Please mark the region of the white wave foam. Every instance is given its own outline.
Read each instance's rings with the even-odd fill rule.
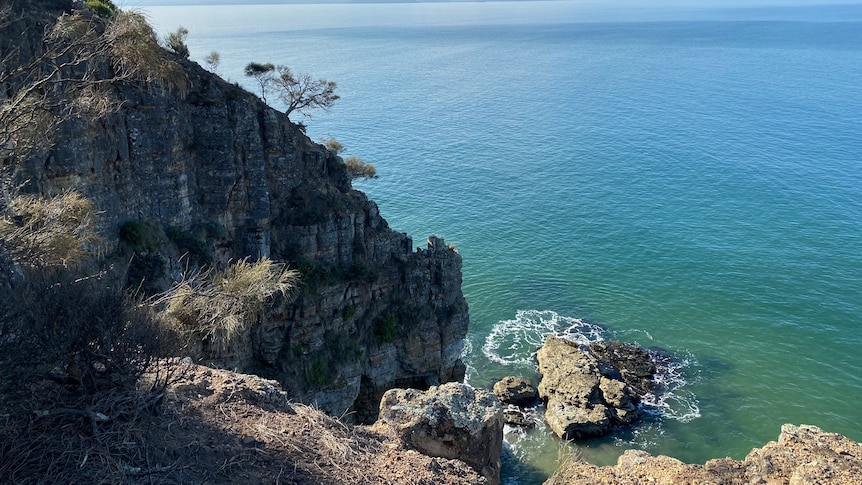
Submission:
[[[697,397],[691,392],[682,388],[687,384],[686,369],[692,366],[694,360],[691,355],[684,358],[674,357],[665,352],[650,350],[657,365],[657,370],[654,380],[654,392],[648,394],[642,398],[642,409],[645,413],[672,419],[682,422],[689,422],[701,416]]]
[[[503,365],[532,365],[532,356],[543,343],[546,335],[553,334],[580,344],[585,344],[603,340],[603,328],[577,318],[567,317],[550,310],[518,310],[514,319],[501,321],[496,324],[486,338],[482,349],[485,356],[490,360]]]

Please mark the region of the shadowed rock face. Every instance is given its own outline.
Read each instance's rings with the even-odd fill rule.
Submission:
[[[592,342],[589,346],[589,351],[602,363],[608,363],[612,366],[603,365],[602,370],[607,377],[622,380],[634,394],[641,397],[653,390],[653,378],[657,371],[657,367],[652,357],[648,351],[636,345],[615,341]]]
[[[207,349],[209,363],[277,379],[292,398],[316,404],[337,416],[352,408],[359,420],[374,420],[382,392],[397,386],[423,387],[463,379],[464,366],[460,359],[468,323],[468,308],[461,291],[461,257],[440,238],[430,238],[426,249],[415,250],[411,237],[390,229],[374,202],[353,188],[341,159],[309,138],[283,114],[264,105],[256,96],[207,72],[194,63],[177,59],[185,67],[192,88],[187,96],[128,85],[115,87],[123,109],[97,121],[72,120],[59,128],[55,146],[43,150],[18,167],[17,179],[29,181],[25,190],[52,195],[73,187],[92,200],[99,214],[98,228],[109,250],[117,247],[120,226],[127,221],[147,221],[160,230],[172,228],[185,234],[207,228],[207,237],[201,241],[215,265],[223,266],[233,259],[267,256],[301,270],[303,283],[294,302],[277,301],[265,319],[225,350]],[[185,265],[176,258],[184,252],[166,242],[149,256],[155,263],[147,278],[162,285],[180,277]]]
[[[500,484],[503,421],[502,408],[493,394],[487,391],[474,389],[464,384],[448,383],[424,392],[413,389],[394,389],[385,393],[381,401],[379,420],[375,426],[392,428],[402,440],[419,451],[430,456],[459,459],[470,465],[488,479],[489,483]]]
[[[495,395],[502,404],[511,404],[517,406],[529,406],[534,404],[538,398],[538,394],[532,383],[526,379],[514,376],[507,376],[494,384],[493,391]]]
[[[636,403],[639,395],[623,380],[623,374],[633,374],[640,380],[652,376],[640,375],[628,370],[622,370],[610,361],[598,359],[593,352],[582,351],[573,343],[549,335],[537,355],[541,380],[538,387],[539,397],[546,402],[546,421],[556,434],[565,439],[580,438],[607,434],[614,425],[629,424],[638,418]],[[614,361],[628,362],[624,347],[613,344],[615,350]],[[628,346],[633,347],[631,355],[640,364],[638,351],[647,352],[635,346]]]
[[[862,476],[862,445],[838,434],[827,433],[814,426],[784,424],[777,442],[770,442],[762,448],[753,449],[744,460],[736,461],[729,458],[714,459],[702,464],[687,464],[667,456],[654,457],[640,450],[628,450],[619,458],[617,466],[599,467],[582,462],[572,462],[561,468],[545,485],[594,484],[618,485],[640,483],[667,485],[693,483],[801,485],[805,484],[838,485],[859,483]]]

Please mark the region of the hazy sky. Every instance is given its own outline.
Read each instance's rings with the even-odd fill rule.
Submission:
[[[603,0],[562,0],[589,5],[608,7],[684,7],[688,8],[695,7],[726,8],[774,6],[807,6],[845,4],[862,4],[862,0]],[[115,2],[124,7],[131,7],[155,5],[210,4],[230,4],[241,5],[281,3],[285,4],[322,3],[388,3],[397,2],[401,0],[119,0]],[[468,0],[447,0],[451,1],[470,1]],[[406,0],[402,3],[414,3]],[[524,1],[541,1],[539,0],[520,0]]]

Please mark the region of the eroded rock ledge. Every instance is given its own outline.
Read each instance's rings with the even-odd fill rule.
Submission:
[[[742,484],[803,485],[808,484],[831,485],[859,484],[862,479],[862,445],[839,434],[828,433],[815,426],[784,424],[777,442],[770,442],[763,447],[752,450],[744,460],[738,461],[727,458],[710,460],[704,464],[687,464],[667,456],[653,456],[640,450],[628,450],[619,458],[616,466],[599,467],[583,462],[572,462],[560,469],[545,485],[592,484],[621,485],[648,484],[666,485],[687,484]]]

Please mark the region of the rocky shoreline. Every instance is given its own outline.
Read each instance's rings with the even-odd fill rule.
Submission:
[[[574,461],[565,465],[544,485],[596,484],[617,485],[651,484],[662,485],[691,484],[736,484],[803,485],[807,484],[842,485],[862,483],[862,445],[839,434],[825,432],[816,426],[784,424],[778,440],[767,443],[764,447],[754,449],[742,460],[727,458],[713,459],[702,465],[684,463],[668,456],[653,456],[640,450],[628,450],[619,458],[616,466],[599,467],[583,462]]]

